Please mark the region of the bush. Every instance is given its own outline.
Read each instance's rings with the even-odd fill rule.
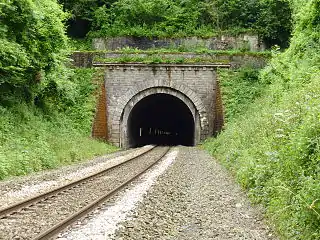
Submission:
[[[259,70],[248,66],[239,69],[233,70],[225,70],[223,69],[219,70],[219,78],[221,86],[222,95],[225,109],[225,116],[227,122],[240,114],[242,114],[246,111],[248,106],[262,93],[266,85],[264,82],[262,82],[259,76]]]
[[[94,140],[89,137],[91,133],[91,128],[95,105],[95,100],[94,93],[97,86],[91,82],[94,70],[90,69],[78,69],[72,77],[70,81],[74,84],[68,95],[57,96],[57,99],[46,99],[46,109],[44,110],[30,104],[22,103],[9,107],[0,106],[0,180],[12,176],[29,174],[36,171],[53,168],[87,159],[97,155],[105,154],[116,150],[116,148],[105,143]]]
[[[145,37],[184,37],[189,36],[210,37],[215,36],[220,33],[236,35],[240,33],[251,32],[258,34],[267,42],[268,46],[276,44],[287,47],[292,28],[290,0],[253,0],[249,1],[235,0],[230,1],[218,0],[208,0],[204,1],[196,0],[181,0],[177,1],[169,0],[157,0],[153,1],[141,0],[109,0],[95,1],[91,0],[71,1],[61,1],[65,8],[72,13],[74,21],[80,20],[89,21],[91,28],[90,37],[130,36]],[[88,5],[92,7],[89,10]],[[79,21],[79,29],[81,26]]]
[[[24,101],[33,101],[39,90],[39,84],[48,81],[47,75],[64,69],[63,63],[65,62],[68,46],[63,23],[67,16],[62,10],[60,6],[53,0],[38,1],[28,0],[15,0],[13,1],[5,1],[0,4],[0,12],[1,16],[0,23],[0,72],[1,76],[0,85],[0,104],[4,105],[8,105],[11,100],[19,98]],[[50,81],[55,81],[51,78]]]
[[[253,201],[265,205],[268,219],[275,224],[280,236],[284,239],[296,239],[307,240],[320,239],[320,204],[319,200],[320,192],[320,121],[320,64],[320,41],[319,0],[310,0],[303,2],[298,0],[293,2],[295,13],[295,23],[294,33],[289,49],[283,53],[274,52],[274,57],[268,67],[261,72],[261,81],[266,84],[266,88],[262,95],[252,103],[248,103],[247,112],[230,117],[226,130],[216,139],[210,139],[203,145],[207,150],[223,162],[228,168],[232,170],[243,187],[247,189]]]

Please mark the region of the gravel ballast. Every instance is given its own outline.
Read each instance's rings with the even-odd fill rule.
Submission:
[[[148,145],[137,149],[132,149],[125,151],[121,151],[96,158],[89,161],[78,164],[63,167],[59,169],[40,172],[29,176],[18,177],[14,177],[8,180],[0,181],[0,209],[23,200],[51,190],[68,183],[72,182],[89,175],[100,171],[103,169],[110,167],[127,159],[140,154],[149,150],[152,146]]]
[[[228,171],[212,158],[204,151],[197,148],[183,147],[174,147],[165,159],[132,184],[123,192],[113,197],[112,201],[105,204],[85,218],[72,226],[57,238],[62,239],[74,240],[91,239],[114,239],[119,240],[152,239],[189,240],[194,239],[205,240],[209,239],[224,240],[250,239],[255,240],[278,240],[275,235],[265,223],[260,211],[255,207],[251,206],[245,194],[230,175]],[[123,161],[120,155],[135,155],[139,151],[144,151],[152,146],[118,153],[76,166],[71,166],[58,170],[47,172],[24,178],[17,178],[0,183],[0,194],[4,194],[7,198],[0,199],[0,204],[15,201],[27,195],[29,187],[32,194],[36,194],[49,186],[50,188],[83,177],[84,173],[91,174],[110,164],[115,161]],[[27,239],[35,233],[28,233],[27,226],[25,236],[18,235],[10,231],[6,233],[1,230],[3,239]],[[48,222],[55,221],[53,216],[48,219],[40,219],[39,226],[45,226]],[[65,211],[69,214],[73,207],[66,207]]]
[[[166,154],[160,162],[150,169],[138,179],[131,184],[125,191],[122,191],[118,194],[110,201],[110,200],[94,211],[85,218],[78,221],[78,223],[71,226],[65,231],[60,234],[57,239],[62,240],[70,240],[74,239],[79,240],[100,240],[111,239],[118,228],[121,222],[125,221],[134,210],[138,204],[142,202],[144,196],[150,188],[156,181],[157,178],[172,164],[176,157],[178,152],[177,148],[173,148]]]
[[[261,212],[255,207],[251,206],[245,194],[225,169],[205,152],[197,148],[177,147],[171,150],[161,163],[156,166],[124,191],[116,196],[111,203],[107,203],[90,215],[59,235],[58,240],[103,240],[108,239],[125,240],[152,239],[193,240],[197,239],[202,240],[212,239],[221,240],[242,240],[246,239],[255,240],[274,240],[278,239],[264,222]]]
[[[229,174],[227,170],[220,165],[205,152],[199,149],[195,148],[180,147],[178,157],[165,174],[160,177],[158,181],[149,192],[142,203],[138,207],[135,212],[128,217],[128,221],[121,223],[113,238],[118,240],[137,239],[176,239],[181,240],[190,239],[199,239],[204,240],[208,239],[227,240],[249,239],[264,240],[278,239],[267,226],[266,226],[260,213],[256,208],[251,206],[245,195]]]
[[[41,232],[69,216],[92,201],[97,199],[104,193],[108,192],[120,184],[141,171],[147,165],[155,161],[158,157],[162,155],[166,148],[162,148],[160,147],[140,157],[115,168],[96,178],[92,181],[87,182],[58,195],[44,202],[35,205],[31,208],[24,210],[17,216],[6,219],[0,219],[0,239],[13,239],[17,237],[20,239],[31,239]]]

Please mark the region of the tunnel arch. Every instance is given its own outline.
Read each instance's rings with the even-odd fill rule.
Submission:
[[[196,124],[200,123],[196,128],[197,132],[195,136],[196,144],[197,144],[207,136],[209,131],[208,114],[206,110],[205,106],[199,96],[192,90],[189,87],[182,83],[164,82],[156,80],[146,80],[141,83],[137,84],[134,87],[130,87],[126,93],[113,101],[117,102],[115,107],[109,110],[114,113],[108,122],[111,124],[107,126],[111,134],[109,136],[110,141],[120,147],[126,148],[129,147],[125,144],[123,135],[126,130],[123,128],[122,119],[124,114],[124,110],[131,100],[136,96],[151,89],[170,89],[177,94],[186,97],[193,107],[198,113],[198,118]]]
[[[161,104],[165,104],[169,102],[174,105],[173,108],[176,107],[184,116],[185,132],[192,131],[185,135],[189,138],[187,141],[177,141],[176,144],[186,145],[194,145],[200,142],[201,134],[201,128],[200,114],[194,103],[184,94],[172,88],[161,86],[163,87],[156,87],[144,89],[136,94],[128,101],[123,110],[120,120],[120,146],[124,148],[133,147],[142,145],[146,142],[136,142],[134,135],[132,128],[132,120],[134,120],[132,114],[135,114],[140,111],[139,108],[146,108],[147,104],[151,106],[150,110],[157,105],[155,105],[155,101]],[[179,122],[179,116],[173,116],[173,122]],[[145,141],[149,143],[161,144],[161,140],[160,142]],[[161,108],[162,114],[165,114],[166,110]],[[180,132],[177,136],[182,136]],[[166,129],[157,129],[161,131]],[[152,131],[157,130],[152,128]],[[176,143],[173,140],[172,144]],[[167,121],[165,118],[163,122]],[[145,103],[149,100],[148,104]],[[190,139],[191,135],[192,139]]]
[[[127,123],[127,136],[129,147],[139,147],[150,144],[159,145],[177,145],[194,146],[195,142],[194,138],[195,132],[195,122],[194,115],[186,104],[180,99],[169,94],[161,93],[156,93],[145,97],[138,102],[136,104],[131,110],[128,116]]]

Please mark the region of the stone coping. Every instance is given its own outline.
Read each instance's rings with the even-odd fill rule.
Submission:
[[[147,67],[151,66],[154,67],[206,67],[213,68],[211,67],[218,68],[230,68],[231,66],[231,64],[218,64],[220,63],[214,64],[177,64],[159,63],[155,63],[157,64],[152,63],[148,64],[149,63],[108,63],[94,62],[93,65],[95,67],[111,66],[128,67],[132,66],[141,67]]]

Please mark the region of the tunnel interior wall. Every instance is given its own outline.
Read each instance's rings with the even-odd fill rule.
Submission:
[[[139,147],[150,144],[157,145],[177,145],[194,146],[194,139],[195,125],[193,116],[188,107],[179,99],[169,94],[157,93],[144,98],[138,102],[130,112],[127,125],[129,142],[129,147]]]

